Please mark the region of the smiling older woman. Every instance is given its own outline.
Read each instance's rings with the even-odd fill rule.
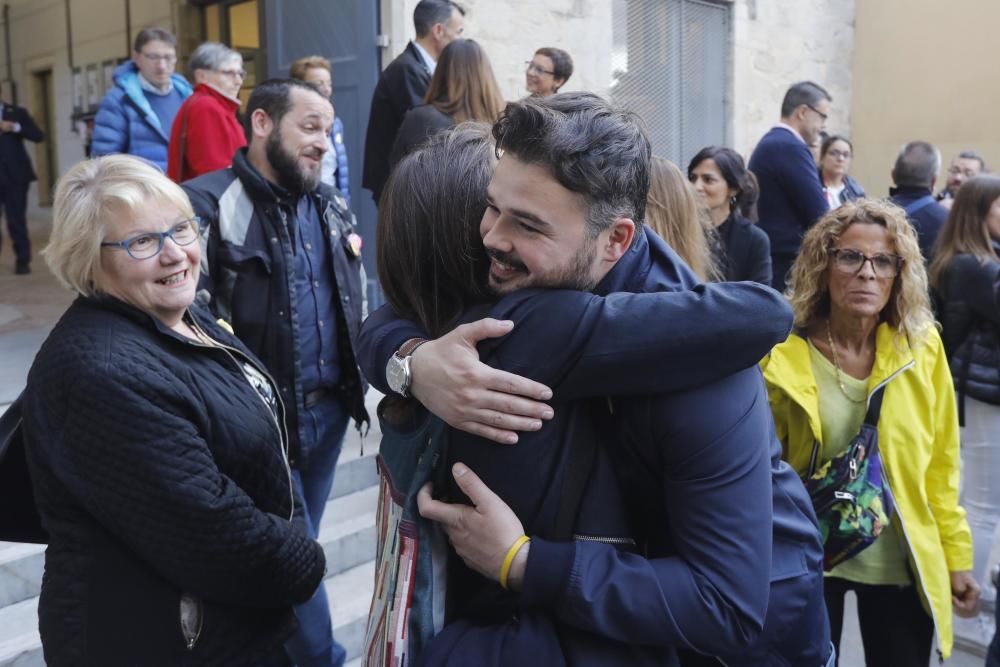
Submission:
[[[32,365],[23,401],[26,451],[42,522],[50,537],[39,609],[40,631],[47,665],[110,664],[288,664],[281,644],[295,627],[292,605],[310,598],[324,576],[324,550],[293,523],[294,498],[282,430],[282,407],[264,367],[230,334],[194,304],[201,253],[198,222],[183,191],[147,162],[119,154],[77,164],[62,178],[56,191],[52,237],[44,255],[56,276],[79,295],[49,335]]]
[[[866,662],[870,665],[927,665],[935,628],[940,651],[946,659],[952,648],[951,603],[962,616],[975,609],[980,590],[971,576],[972,542],[964,511],[958,504],[959,438],[955,396],[945,353],[928,305],[927,280],[915,233],[900,208],[885,202],[861,198],[831,211],[806,233],[792,272],[790,294],[797,330],[762,363],[777,431],[790,464],[802,475],[845,451],[860,427],[873,391],[885,387],[878,427],[878,449],[896,509],[872,545],[827,573],[826,598],[834,643],[839,643],[846,590],[856,591]]]

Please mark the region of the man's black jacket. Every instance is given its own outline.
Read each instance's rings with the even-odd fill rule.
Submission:
[[[293,463],[299,450],[298,416],[304,405],[298,335],[294,265],[295,202],[282,200],[247,159],[245,148],[236,152],[232,167],[198,177],[183,184],[196,212],[208,226],[207,247],[202,259],[201,286],[211,294],[210,306],[215,314],[230,323],[237,335],[257,357],[263,361],[276,380],[285,405]],[[369,421],[364,404],[364,386],[355,359],[355,347],[362,319],[363,291],[360,254],[352,252],[350,236],[356,232],[344,198],[331,188],[321,183],[317,190],[308,194],[320,216],[333,258],[336,300],[338,355],[341,371],[340,385],[336,388],[347,404],[350,414],[359,423]]]

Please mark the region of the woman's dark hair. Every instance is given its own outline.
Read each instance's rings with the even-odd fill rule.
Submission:
[[[851,141],[843,135],[832,134],[825,137],[821,143],[820,154],[821,160],[836,141],[841,141],[847,144],[853,154],[853,145]]]
[[[708,159],[713,160],[730,189],[735,190],[733,206],[744,217],[752,221],[756,221],[756,204],[759,194],[759,189],[756,177],[746,167],[742,156],[734,150],[726,147],[710,146],[699,151],[690,162],[688,168],[688,178],[690,179],[695,168]]]
[[[564,50],[553,47],[543,47],[536,50],[535,54],[549,58],[553,64],[553,78],[563,82],[559,85],[556,90],[566,83],[573,73],[573,61],[571,56]]]
[[[433,136],[426,144],[403,159],[392,171],[379,204],[376,239],[378,276],[388,302],[401,317],[418,323],[433,337],[438,337],[451,329],[468,306],[485,301],[490,297],[487,281],[488,259],[478,230],[486,207],[486,193],[496,162],[489,124],[469,122]]]

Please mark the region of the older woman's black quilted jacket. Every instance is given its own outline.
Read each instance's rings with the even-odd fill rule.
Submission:
[[[291,521],[294,497],[279,433],[281,414],[272,413],[238,364],[253,364],[262,369],[237,340],[215,325],[205,311],[191,310],[200,326],[213,338],[232,348],[231,353],[190,342],[148,315],[113,298],[77,298],[45,341],[32,366],[24,396],[24,422],[28,461],[42,520],[50,536],[39,608],[40,628],[46,662],[51,665],[263,665],[295,628],[291,605],[308,600],[322,580],[326,563],[322,548]],[[186,598],[187,624],[181,628],[182,598]]]

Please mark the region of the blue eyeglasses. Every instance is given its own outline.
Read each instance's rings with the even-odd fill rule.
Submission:
[[[119,242],[102,242],[100,246],[124,249],[133,259],[142,260],[152,258],[161,252],[166,238],[171,238],[178,246],[188,246],[199,238],[202,229],[201,218],[195,215],[195,217],[177,222],[167,231],[160,233],[151,232],[139,234]]]

